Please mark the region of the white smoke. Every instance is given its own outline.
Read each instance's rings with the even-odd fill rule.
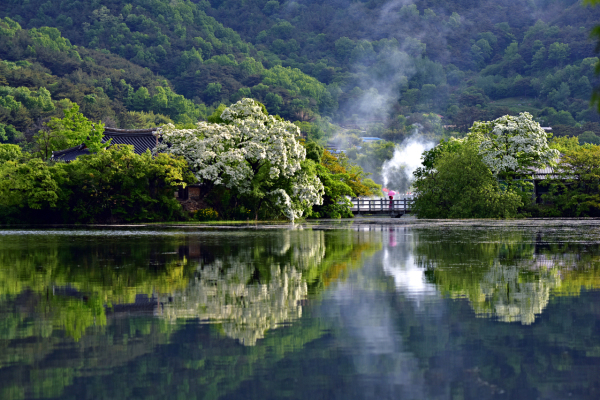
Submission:
[[[350,104],[348,112],[351,114],[356,114],[363,119],[367,119],[371,118],[380,119],[389,114],[393,104],[398,101],[399,94],[399,89],[401,85],[406,85],[410,79],[416,72],[414,61],[405,51],[392,48],[387,48],[380,56],[377,70],[362,76],[361,82],[361,86],[370,88],[368,90],[364,90],[361,95]],[[391,73],[387,73],[381,74],[381,71],[394,71]]]
[[[418,168],[422,166],[421,161],[421,157],[423,152],[431,149],[435,146],[434,142],[426,138],[422,135],[417,126],[417,128],[411,136],[400,144],[396,145],[392,158],[383,163],[381,173],[385,187],[396,190],[401,193],[406,193],[409,189],[413,179],[413,172]]]

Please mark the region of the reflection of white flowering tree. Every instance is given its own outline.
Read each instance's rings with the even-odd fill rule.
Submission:
[[[161,299],[164,305],[163,315],[168,319],[185,318],[198,318],[220,323],[225,334],[238,340],[245,345],[254,345],[267,331],[287,322],[293,321],[301,316],[302,310],[301,300],[305,299],[308,293],[307,279],[313,269],[320,266],[325,256],[325,239],[323,231],[313,231],[291,232],[287,231],[277,237],[277,241],[266,247],[264,253],[256,248],[250,248],[235,255],[223,256],[210,263],[199,266],[196,279],[186,288],[168,295],[172,300]],[[255,274],[255,264],[260,264],[263,271],[268,268],[268,278],[262,277],[257,280]]]
[[[535,320],[535,316],[540,314],[549,302],[551,290],[560,286],[561,280],[557,269],[542,269],[533,274],[529,271],[524,271],[522,266],[508,266],[502,265],[496,261],[493,267],[484,275],[483,280],[480,284],[481,291],[478,299],[471,299],[471,304],[476,314],[483,316],[493,316],[504,322],[520,322],[525,325],[532,324]]]
[[[243,99],[224,110],[220,118],[226,123],[220,124],[199,122],[195,129],[176,129],[171,125],[164,127],[162,134],[163,142],[157,147],[157,151],[170,153],[185,158],[195,174],[199,182],[208,186],[221,185],[254,199],[256,216],[261,206],[267,204],[276,212],[282,213],[291,220],[300,217],[306,209],[314,204],[322,204],[323,187],[309,161],[305,160],[306,151],[297,139],[300,130],[290,122],[265,114],[259,104],[250,99]]]
[[[221,323],[224,333],[229,337],[234,338],[246,345],[253,345],[270,329],[276,328],[281,323],[293,321],[301,316],[302,308],[299,302],[307,296],[307,284],[302,279],[302,273],[291,266],[271,265],[271,278],[267,284],[249,284],[253,271],[247,263],[239,262],[224,269],[222,263],[216,262],[203,268],[197,280],[191,283],[184,293],[174,293],[173,302],[165,306],[165,316],[169,318],[199,318]]]
[[[525,325],[534,323],[536,316],[542,313],[549,301],[551,294],[563,285],[564,281],[562,275],[565,265],[576,265],[576,261],[563,255],[560,259],[554,255],[550,258],[536,253],[536,247],[527,233],[515,230],[477,230],[467,231],[457,229],[444,236],[432,230],[421,231],[415,235],[418,264],[426,269],[427,280],[436,285],[443,295],[453,298],[467,298],[476,315],[480,317],[492,317],[503,322],[519,322]]]
[[[558,157],[558,151],[548,147],[546,133],[537,122],[533,121],[531,114],[525,112],[516,117],[507,115],[492,121],[474,123],[471,129],[470,135],[475,137],[480,141],[479,152],[484,162],[494,174],[506,177],[514,173],[520,173],[552,163]]]

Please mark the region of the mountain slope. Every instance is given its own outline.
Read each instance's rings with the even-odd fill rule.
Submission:
[[[192,101],[194,110],[189,119],[207,115],[220,103],[231,103],[242,97],[253,97],[263,102],[271,112],[293,120],[312,121],[329,115],[337,123],[362,125],[372,133],[398,142],[412,131],[413,124],[420,123],[439,133],[443,124],[463,131],[476,119],[491,119],[507,113],[528,111],[545,124],[571,126],[600,121],[600,116],[589,104],[592,87],[598,84],[593,68],[597,59],[589,32],[600,18],[600,8],[585,8],[576,0],[534,0],[529,2],[478,0],[359,1],[339,0],[312,1],[234,0],[191,1],[173,0],[93,1],[61,0],[55,1],[33,0],[26,2],[9,0],[0,8],[0,16],[11,18],[29,28],[56,27],[72,43],[100,54],[110,52],[165,78],[162,85]],[[178,122],[189,121],[176,113],[150,107],[156,89],[142,84],[150,93],[138,93],[142,101],[134,104],[120,100],[126,108],[163,113]],[[11,61],[36,58],[24,50],[22,54],[10,54]],[[2,46],[0,56],[10,53]],[[137,94],[139,86],[131,85]]]

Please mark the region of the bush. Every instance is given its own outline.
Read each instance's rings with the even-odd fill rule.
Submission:
[[[218,212],[211,208],[205,208],[197,211],[194,215],[194,219],[200,221],[213,221],[218,220],[219,216]]]
[[[313,211],[309,217],[310,218],[329,218],[333,219],[348,218],[353,218],[353,215],[347,202],[343,204],[329,204],[318,208],[319,211]]]
[[[600,146],[587,144],[586,145],[565,150],[559,163],[555,170],[556,174],[542,183],[549,187],[549,192],[541,196],[548,205],[540,208],[541,215],[555,217],[600,217]]]
[[[20,222],[87,222],[142,221],[171,220],[183,218],[183,212],[180,203],[172,196],[176,187],[196,181],[188,169],[186,161],[166,154],[160,154],[153,158],[149,152],[139,155],[135,154],[132,146],[115,145],[107,150],[81,157],[70,163],[57,163],[51,166],[37,157],[26,162],[8,161],[0,164],[0,218],[5,221],[14,221],[16,216]]]
[[[594,132],[590,131],[585,131],[578,137],[580,145],[587,144],[592,144],[596,145],[600,144],[600,137],[597,136]]]

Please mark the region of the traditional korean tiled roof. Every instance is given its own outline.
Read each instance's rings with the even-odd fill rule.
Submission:
[[[130,130],[111,128],[105,128],[102,142],[106,143],[110,140],[110,145],[122,144],[133,145],[135,154],[142,154],[148,150],[152,151],[161,140],[156,134],[159,128]],[[78,156],[89,154],[89,151],[84,144],[67,149],[53,152],[53,159],[67,162],[75,160]]]
[[[546,166],[543,168],[533,168],[527,173],[530,174],[532,179],[537,180],[556,179],[560,176],[558,175],[560,171],[551,166]]]
[[[82,144],[77,146],[63,150],[59,151],[54,151],[52,154],[52,160],[58,160],[68,162],[75,160],[78,156],[89,154],[89,151],[84,144]]]
[[[110,128],[105,128],[103,142],[107,142],[110,138],[112,145],[119,144],[133,145],[135,154],[141,154],[148,150],[152,151],[161,140],[156,135],[157,128],[140,130],[126,130]]]
[[[548,166],[544,167],[546,168],[538,168],[534,169],[533,173],[534,179],[545,179],[550,176],[554,177],[555,173],[556,174],[552,167]]]

